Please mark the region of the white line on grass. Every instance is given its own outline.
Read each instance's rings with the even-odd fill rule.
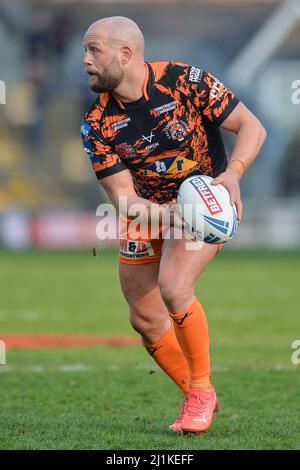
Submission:
[[[148,371],[159,372],[160,368],[156,364],[142,363],[129,366],[116,364],[110,364],[102,367],[101,364],[97,366],[81,363],[66,363],[52,366],[50,365],[45,366],[38,364],[25,365],[20,366],[16,365],[0,365],[0,373],[6,373],[10,372],[17,373],[24,373],[29,372],[38,373],[42,373],[51,371],[63,373],[76,372],[88,372],[93,371],[97,372],[106,371],[115,372],[127,370],[144,370]],[[252,365],[246,365],[243,367],[229,367],[215,365],[212,370],[213,374],[215,372],[225,373],[238,370],[249,371],[257,371],[257,368]],[[299,368],[291,365],[285,365],[281,363],[277,363],[269,367],[259,367],[259,370],[272,371],[289,371],[293,372],[295,371],[299,372]]]

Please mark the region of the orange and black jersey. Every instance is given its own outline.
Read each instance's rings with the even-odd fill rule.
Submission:
[[[134,103],[122,103],[109,93],[101,93],[84,118],[81,129],[84,148],[90,159],[98,179],[111,175],[126,169],[130,170],[137,194],[154,202],[162,203],[167,202],[176,197],[180,184],[189,176],[196,174],[203,174],[214,177],[223,172],[228,164],[219,127],[238,104],[238,100],[232,92],[211,74],[196,67],[176,62],[147,62],[143,97]]]

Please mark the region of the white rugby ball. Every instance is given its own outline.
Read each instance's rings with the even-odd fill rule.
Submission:
[[[230,204],[230,198],[229,193],[225,187],[221,184],[214,186],[211,185],[213,178],[202,175],[196,175],[186,179],[180,186],[178,194],[178,203],[183,217],[190,229],[195,235],[197,239],[207,243],[218,244],[226,242],[232,238],[236,232],[238,224],[236,208]]]

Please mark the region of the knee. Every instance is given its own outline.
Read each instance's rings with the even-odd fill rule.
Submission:
[[[130,322],[133,329],[142,335],[148,334],[150,332],[158,327],[159,327],[160,323],[161,323],[158,319],[152,318],[139,309],[135,307],[131,306],[130,309]]]
[[[149,316],[145,315],[138,309],[130,307],[130,321],[132,328],[140,334],[146,341],[146,342],[153,343],[157,342],[161,337],[169,328],[169,320],[167,315],[160,318],[153,318]]]
[[[171,313],[183,310],[185,306],[194,295],[194,291],[193,287],[188,286],[183,279],[179,279],[175,280],[165,279],[163,277],[159,279],[159,285],[161,296],[168,309]]]
[[[130,323],[133,329],[137,332],[142,335],[147,332],[149,328],[149,324],[139,313],[136,309],[132,308],[130,308],[130,318],[129,316]]]

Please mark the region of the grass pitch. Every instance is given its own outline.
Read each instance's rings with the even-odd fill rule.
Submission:
[[[200,436],[185,436],[169,433],[167,429],[178,413],[181,396],[169,378],[163,374],[141,346],[118,348],[100,346],[84,348],[20,350],[7,350],[7,365],[0,365],[0,449],[175,449],[300,449],[299,399],[300,383],[300,366],[291,364],[292,342],[300,337],[299,292],[300,253],[260,252],[237,253],[223,250],[209,267],[198,282],[197,295],[204,306],[209,320],[214,384],[221,401],[221,414],[217,415],[208,433]],[[98,259],[85,252],[54,253],[40,252],[13,253],[1,252],[0,257],[0,333],[45,333],[110,335],[135,335],[128,322],[127,306],[120,290],[118,278],[117,252],[106,252]]]

